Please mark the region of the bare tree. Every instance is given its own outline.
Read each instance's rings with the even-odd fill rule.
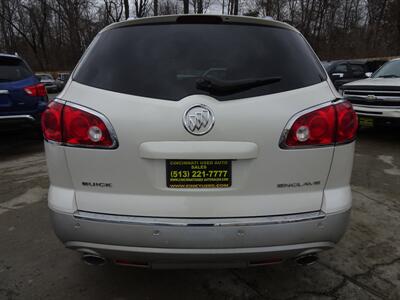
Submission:
[[[104,0],[106,15],[110,18],[111,22],[118,22],[121,20],[124,7],[123,6],[122,0],[115,1],[111,0]]]
[[[159,11],[158,6],[158,0],[153,0],[153,6],[154,16],[157,16],[158,14],[158,9]]]
[[[303,33],[321,58],[332,59],[400,55],[400,0],[248,0],[244,1],[234,0],[40,0],[0,0],[0,51],[11,53],[17,52],[29,61],[30,65],[37,70],[67,70],[73,67],[93,38],[102,28],[112,22],[116,22],[133,15],[141,17],[154,13],[154,15],[175,14],[182,12],[206,13],[211,3],[214,8],[219,4],[226,4],[226,12],[230,14],[244,14],[254,16],[271,16],[276,19],[292,24]],[[51,51],[57,46],[57,51]]]
[[[183,0],[184,12],[184,14],[189,14],[189,0]]]
[[[162,15],[167,15],[178,14],[180,10],[179,3],[178,1],[170,0],[164,0],[160,3],[159,12]]]
[[[204,9],[203,4],[203,0],[197,0],[197,12],[198,14],[202,14],[204,12],[203,9]]]
[[[148,4],[148,0],[135,0],[134,2],[136,14],[136,17],[140,18],[145,16],[147,12]]]
[[[238,15],[239,9],[239,0],[234,0],[234,15]]]
[[[228,3],[228,14],[234,15],[238,15],[239,7],[239,0],[229,0]]]
[[[26,16],[30,9],[25,6],[18,5],[17,1],[8,1],[8,10],[1,10],[0,17],[6,26],[8,26],[11,30],[16,32],[18,37],[20,37],[32,51],[40,67],[44,69],[45,65],[40,55],[40,50],[38,42],[37,31],[35,30],[31,30],[31,21],[32,15],[30,15],[28,19]],[[6,3],[2,3],[3,5]]]
[[[130,15],[129,12],[130,11],[129,4],[129,0],[124,0],[124,5],[125,19],[128,19]]]

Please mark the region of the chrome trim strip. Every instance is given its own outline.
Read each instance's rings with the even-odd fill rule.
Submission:
[[[372,100],[369,100],[368,95],[362,95],[350,94],[344,93],[344,96],[351,99],[348,100],[355,99],[355,100],[357,99],[366,100],[370,102],[379,101],[395,102],[400,101],[400,95],[395,97],[391,96],[388,96],[372,95],[376,97]]]
[[[35,118],[31,115],[11,115],[7,116],[0,116],[0,119],[28,119],[32,121],[35,121]]]
[[[373,96],[377,97],[370,101],[367,95],[363,95],[347,94],[345,92],[344,96],[351,98],[360,98],[364,100],[365,99],[368,101],[372,102],[377,101],[386,101],[391,102],[389,101],[395,102],[400,100],[400,97],[383,96],[375,95]]]
[[[148,217],[142,217],[96,213],[81,211],[77,211],[72,215],[77,219],[91,221],[112,223],[136,225],[151,226],[163,226],[186,227],[214,227],[237,226],[254,226],[280,224],[284,224],[291,223],[322,219],[326,217],[325,213],[321,211],[287,215],[274,216],[254,217],[222,218],[170,218]]]
[[[66,103],[66,101],[65,100],[61,100],[61,99],[56,98],[52,101],[65,105]]]
[[[400,96],[400,91],[382,90],[372,90],[374,89],[366,90],[357,90],[343,89],[343,91],[344,93],[351,92],[372,93],[392,93],[397,94],[397,92]]]
[[[374,112],[364,111],[360,110],[356,110],[356,113],[359,114],[365,114],[373,116],[379,116],[383,115],[383,112],[378,112],[380,111]]]
[[[360,104],[352,103],[354,109],[356,109],[358,107],[372,109],[376,110],[377,109],[384,111],[398,111],[400,108],[400,106],[388,106],[374,105]]]

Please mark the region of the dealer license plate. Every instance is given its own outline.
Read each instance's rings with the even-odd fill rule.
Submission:
[[[166,173],[167,187],[172,188],[227,188],[231,186],[232,182],[232,160],[166,160]]]

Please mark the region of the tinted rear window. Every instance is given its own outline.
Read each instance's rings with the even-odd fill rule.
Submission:
[[[0,57],[0,82],[15,81],[21,80],[29,77],[32,76],[32,73],[25,63],[21,60],[17,58],[7,57]]]
[[[274,27],[228,24],[163,24],[122,27],[103,32],[77,69],[73,80],[90,86],[122,93],[168,100],[179,100],[192,94],[206,94],[221,100],[227,100],[271,94],[309,86],[324,81],[324,74],[318,61],[301,35],[293,31]],[[256,87],[243,91],[236,91],[227,95],[216,95],[211,92],[198,89],[195,82],[204,75],[223,80],[241,80],[251,78],[282,77],[279,82]]]

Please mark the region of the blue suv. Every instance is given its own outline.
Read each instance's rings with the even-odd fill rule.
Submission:
[[[44,111],[48,103],[48,96],[44,85],[39,81],[25,61],[16,55],[0,54],[0,122],[5,121],[28,121],[35,124],[40,122],[41,113]]]

